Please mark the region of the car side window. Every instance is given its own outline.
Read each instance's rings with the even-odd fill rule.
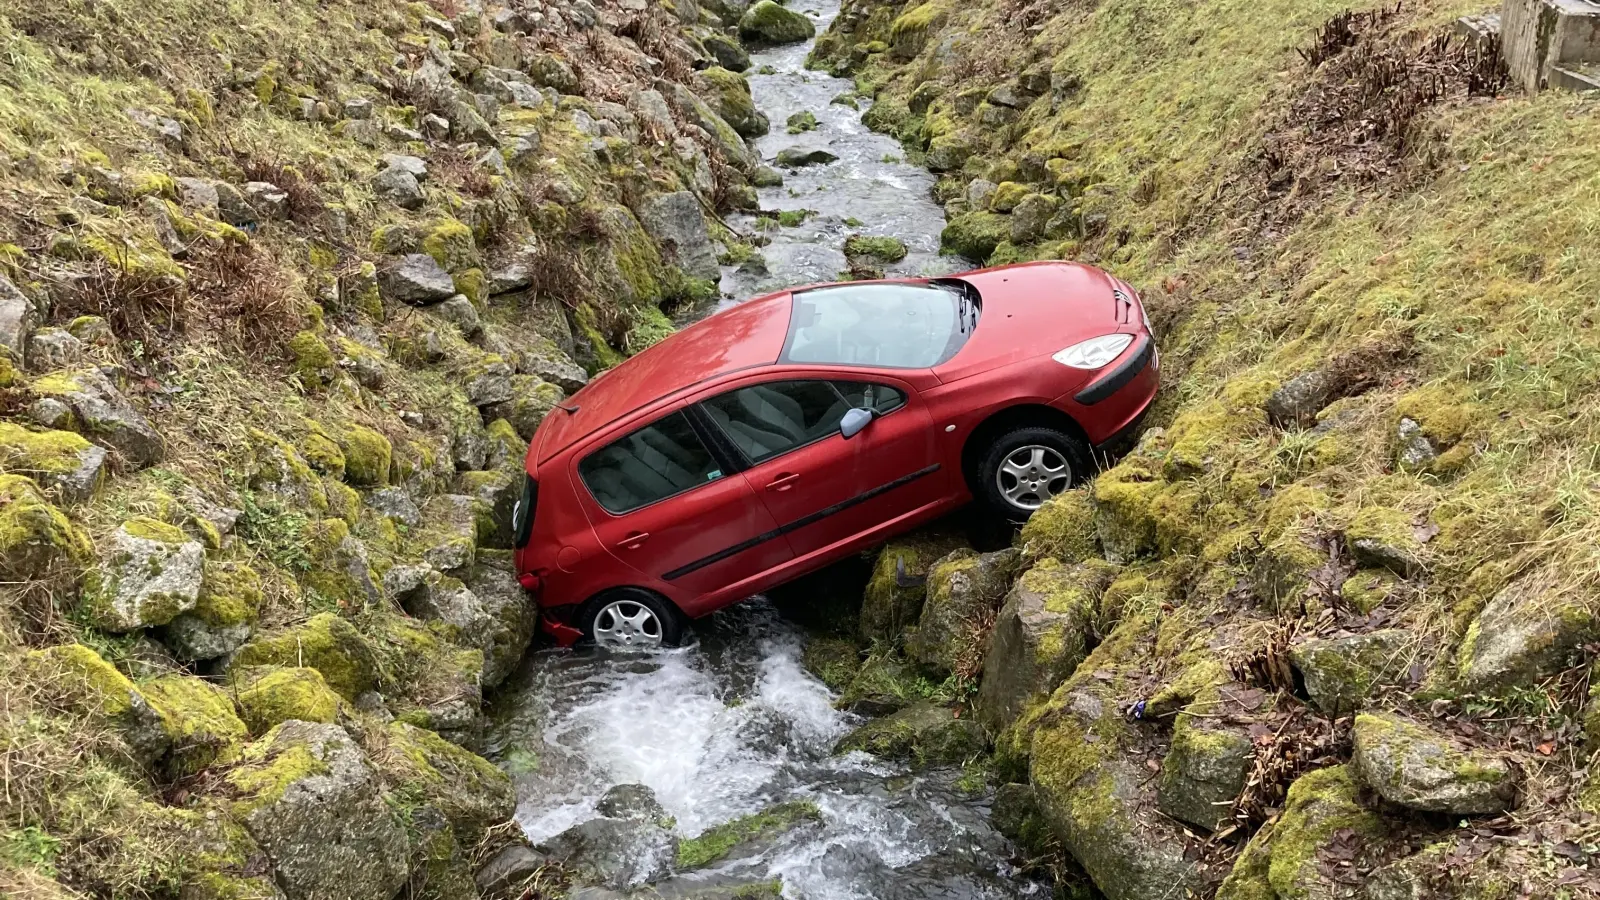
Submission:
[[[862,406],[884,414],[904,404],[904,394],[886,385],[839,381],[806,380],[766,383],[738,389],[707,400],[702,404],[708,414],[750,460],[757,463],[836,433],[841,419],[851,407]]]
[[[586,486],[604,509],[614,514],[628,512],[724,476],[720,466],[692,428],[686,415],[679,410],[629,434],[584,458],[579,464],[579,473]]]

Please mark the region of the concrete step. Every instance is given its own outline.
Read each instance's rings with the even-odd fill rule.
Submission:
[[[1600,65],[1581,65],[1551,66],[1547,76],[1548,88],[1578,92],[1600,92]]]

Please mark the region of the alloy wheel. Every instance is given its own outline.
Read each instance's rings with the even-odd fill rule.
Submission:
[[[663,628],[657,614],[648,606],[633,600],[617,600],[605,606],[596,616],[593,623],[592,634],[595,644],[612,649],[657,649],[663,644]]]
[[[1029,512],[1037,509],[1050,498],[1068,489],[1071,483],[1071,467],[1061,452],[1049,446],[1034,444],[1020,447],[1010,453],[1003,459],[996,472],[996,485],[1002,497],[1013,506]]]

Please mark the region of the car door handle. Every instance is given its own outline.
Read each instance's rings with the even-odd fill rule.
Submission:
[[[643,532],[636,532],[630,534],[614,546],[620,549],[635,550],[642,546],[649,537],[649,533]]]
[[[775,478],[765,486],[767,491],[772,492],[782,492],[790,489],[800,477],[797,473],[782,473]]]

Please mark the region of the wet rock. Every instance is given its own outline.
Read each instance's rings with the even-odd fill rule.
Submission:
[[[153,519],[141,517],[130,520],[108,535],[100,548],[101,566],[87,576],[81,601],[82,614],[96,627],[116,634],[167,624],[180,614],[196,607],[203,575],[204,548],[178,528]]]
[[[690,277],[713,280],[720,278],[720,269],[699,200],[690,191],[679,191],[652,198],[642,206],[640,221],[646,231],[666,250],[674,262]]]
[[[1161,811],[1174,818],[1207,831],[1219,830],[1232,822],[1231,804],[1243,790],[1254,756],[1254,747],[1250,735],[1242,729],[1228,727],[1209,719],[1198,718],[1186,712],[1180,714],[1175,721],[1171,747],[1162,764],[1158,800]]]
[[[485,651],[482,680],[485,687],[494,687],[510,675],[521,661],[533,638],[537,622],[537,608],[516,579],[509,555],[492,551],[481,551],[479,563],[466,578],[466,584],[496,624],[490,644]]]
[[[511,898],[521,896],[523,886],[541,872],[549,863],[549,857],[521,843],[517,843],[503,849],[491,857],[475,872],[474,881],[480,895],[491,900],[495,898]]]
[[[1416,722],[1391,714],[1361,714],[1355,719],[1353,765],[1365,782],[1387,801],[1418,810],[1455,815],[1483,815],[1499,813],[1512,807],[1517,796],[1517,771],[1500,756],[1461,747],[1456,740]]]
[[[995,791],[991,809],[990,820],[995,829],[1030,853],[1043,854],[1055,840],[1043,818],[1034,788],[1027,783],[1007,783],[999,786]]]
[[[662,879],[670,873],[677,856],[678,838],[656,821],[635,817],[625,818],[600,817],[570,828],[534,849],[561,863],[567,871],[574,873],[579,883],[592,884],[616,890],[628,890]]]
[[[969,550],[957,551],[936,564],[928,577],[927,594],[917,629],[906,641],[907,656],[931,668],[949,672],[960,668],[962,660],[981,653],[982,648],[972,646],[968,622],[999,607],[1020,564],[1020,552],[1014,548],[980,555]]]
[[[639,784],[622,784],[611,787],[597,803],[596,810],[600,815],[625,820],[658,823],[668,819],[667,814],[649,787]]]
[[[723,34],[713,33],[706,36],[702,42],[706,49],[722,68],[735,72],[743,72],[750,68],[751,62],[749,54],[739,42]]]
[[[748,46],[765,46],[792,43],[807,40],[815,35],[815,25],[805,16],[781,6],[772,0],[760,0],[748,8],[739,19],[740,35]]]
[[[1388,629],[1369,633],[1306,641],[1290,648],[1293,665],[1302,673],[1307,693],[1316,706],[1330,716],[1346,715],[1358,709],[1383,688],[1395,686],[1406,678],[1419,648],[1415,636],[1403,629]]]
[[[759,812],[743,816],[707,829],[698,836],[680,843],[676,866],[680,872],[700,869],[732,859],[741,859],[756,855],[771,847],[785,835],[806,824],[819,821],[822,816],[815,804],[809,801],[792,801],[770,805]]]
[[[412,305],[421,306],[442,302],[456,295],[454,283],[451,277],[432,256],[422,253],[413,253],[404,256],[379,270],[378,281],[381,290],[387,298]]]
[[[790,147],[780,150],[777,155],[776,161],[779,165],[791,168],[796,168],[812,165],[832,163],[838,159],[837,155],[821,148]],[[763,0],[764,3],[772,0]]]
[[[873,720],[846,735],[834,748],[837,753],[861,751],[883,758],[910,762],[920,767],[962,764],[983,753],[988,743],[982,728],[970,718],[962,717],[957,709],[923,701],[879,719]]]
[[[751,184],[758,188],[776,187],[781,186],[784,182],[782,174],[772,167],[766,166],[759,166],[751,176]]]
[[[1045,700],[1082,662],[1100,634],[1100,599],[1118,568],[1098,560],[1071,566],[1047,558],[1023,574],[1013,585],[996,620],[986,656],[975,711],[987,727],[996,732],[1008,727],[1029,707]]]
[[[1398,446],[1397,463],[1402,470],[1413,471],[1427,468],[1438,456],[1438,452],[1425,434],[1420,424],[1410,418],[1402,418],[1397,430]]]
[[[1573,595],[1563,584],[1563,576],[1550,567],[1523,577],[1499,591],[1469,627],[1457,655],[1462,689],[1472,692],[1497,692],[1521,685],[1532,684],[1566,669],[1570,658],[1578,648],[1596,638],[1597,623],[1585,597]]]
[[[291,721],[277,727],[246,750],[244,764],[227,773],[227,781],[240,798],[233,802],[234,813],[271,859],[276,880],[290,900],[338,896],[350,900],[388,900],[400,889],[408,874],[406,829],[385,801],[378,779],[354,741],[336,725]]]
[[[916,532],[888,543],[880,551],[864,594],[859,626],[862,637],[870,641],[899,639],[906,627],[917,622],[923,608],[928,573],[937,561],[965,545],[964,539],[954,535],[931,532]]]
[[[97,369],[86,368],[67,372],[59,372],[36,380],[29,386],[35,395],[57,400],[72,409],[74,430],[118,453],[135,468],[143,468],[161,461],[165,454],[165,446],[161,437],[109,379]]]
[[[709,68],[695,74],[693,81],[696,91],[741,137],[754,138],[767,134],[770,128],[769,118],[757,109],[754,103],[748,83],[744,76],[718,66]]]
[[[378,198],[408,210],[420,209],[424,204],[425,198],[415,175],[403,168],[392,166],[383,169],[372,179],[372,187]]]
[[[74,432],[59,430],[33,431],[9,422],[0,422],[0,465],[9,470],[29,473],[42,486],[55,492],[62,503],[77,503],[89,499],[98,491],[106,476],[107,453],[102,447],[92,444]],[[30,406],[30,414],[36,421],[51,420],[51,424],[72,425],[70,408],[55,399],[45,398]],[[41,413],[40,407],[48,403],[59,409]]]

